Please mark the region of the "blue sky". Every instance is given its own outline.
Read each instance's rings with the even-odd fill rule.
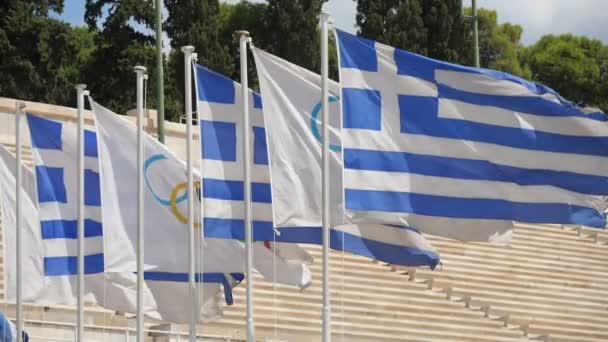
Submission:
[[[55,14],[57,13],[52,14],[53,17],[62,19],[70,24],[79,26],[84,25],[85,0],[64,0],[64,10],[61,15]]]
[[[608,32],[605,28],[605,19],[608,12],[608,0],[478,0],[478,6],[497,10],[499,22],[509,22],[519,24],[524,27],[524,33],[522,39],[524,44],[532,44],[543,35],[551,33],[557,34],[569,32],[578,35],[583,35],[593,38],[599,39],[608,45]],[[324,5],[324,10],[332,14],[336,26],[342,29],[354,32],[355,26],[356,1],[350,0],[330,0]],[[55,16],[75,25],[84,25],[84,14],[85,0],[65,0],[64,13]],[[240,0],[227,0],[227,2],[234,3]],[[470,4],[470,0],[464,0],[465,5]],[[254,0],[259,3],[264,0]]]

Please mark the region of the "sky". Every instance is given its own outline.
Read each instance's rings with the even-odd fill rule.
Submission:
[[[521,25],[524,29],[522,41],[526,46],[532,44],[545,34],[551,34],[572,33],[576,35],[582,35],[601,40],[608,45],[608,32],[605,28],[605,23],[608,16],[608,0],[477,0],[478,7],[489,8],[497,11],[499,23],[508,22]],[[350,0],[330,0],[324,6],[324,10],[332,15],[335,26],[344,30],[355,32],[356,1]],[[84,25],[83,17],[85,0],[65,0],[64,13],[55,16],[75,25]],[[470,5],[471,0],[463,0],[466,7]],[[225,0],[234,4],[240,0]],[[255,0],[256,3],[264,0]]]

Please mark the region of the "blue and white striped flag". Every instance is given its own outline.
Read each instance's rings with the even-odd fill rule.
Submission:
[[[75,124],[59,122],[28,114],[27,119],[31,137],[32,150],[34,158],[41,233],[44,251],[44,274],[48,277],[66,277],[74,281],[77,274],[77,209],[78,205],[77,192],[77,128]],[[85,192],[85,274],[104,273],[103,232],[101,217],[101,199],[99,182],[97,144],[94,131],[85,130],[85,170],[84,174]]]
[[[244,239],[244,208],[242,126],[243,119],[242,108],[241,86],[230,79],[197,64],[195,71],[195,76],[198,99],[197,109],[200,126],[202,168],[203,226],[207,237]],[[272,213],[270,181],[261,98],[258,94],[251,91],[248,99],[252,129],[252,203],[254,240],[272,241],[275,237],[272,222]]]
[[[76,300],[77,253],[76,142],[77,127],[73,124],[59,122],[28,114],[28,120],[36,171],[24,170],[24,184],[35,183],[34,188],[24,201],[25,233],[22,243],[26,246],[39,246],[28,251],[26,262],[22,263],[24,275],[24,297],[26,301],[41,304],[74,304]],[[95,132],[87,130],[85,134],[85,168],[85,216],[85,301],[98,304],[106,308],[126,312],[134,312],[136,303],[135,290],[135,275],[131,273],[105,273],[104,235],[101,226],[101,204],[96,141]],[[14,158],[4,150],[1,157],[6,170],[13,170],[10,166],[16,163]],[[14,206],[10,206],[11,198],[2,197],[8,217],[14,217]],[[13,260],[6,265],[7,279],[14,276],[14,261],[12,257],[7,259]],[[8,171],[2,173],[4,184],[14,184],[14,176]],[[7,235],[12,236],[16,224],[14,219],[6,221]],[[144,296],[146,306],[155,306],[150,294],[146,289]],[[14,292],[12,282],[8,287],[9,298]]]
[[[551,89],[502,72],[460,66],[437,61],[336,30],[339,47],[340,75],[342,87],[345,207],[355,222],[374,222],[409,225],[425,232],[466,240],[504,240],[508,237],[512,221],[584,225],[603,228],[606,224],[606,206],[605,197],[608,193],[608,127],[601,120],[602,114],[579,108],[566,101]]]

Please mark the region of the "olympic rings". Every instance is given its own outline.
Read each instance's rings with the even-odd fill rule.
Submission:
[[[318,102],[311,112],[311,130],[314,136],[319,143],[322,143],[321,134],[317,126],[317,120],[321,107],[321,102]],[[341,152],[341,146],[339,145],[330,144],[330,150],[336,152]],[[335,102],[339,101],[339,96],[329,96],[329,102]]]
[[[171,201],[169,200],[163,199],[155,192],[150,183],[148,177],[148,169],[154,162],[167,159],[166,155],[160,154],[155,154],[146,160],[144,164],[144,178],[147,186],[150,191],[156,200],[162,205],[167,206],[171,206]],[[186,193],[176,199],[176,204],[181,202],[187,199],[187,193]]]
[[[187,187],[187,183],[183,182],[176,185],[173,189],[171,195],[170,208],[173,215],[183,224],[188,224],[188,219],[178,211],[180,210],[177,209],[178,199],[177,195],[179,192]],[[194,182],[194,189],[200,189],[200,182],[196,181],[198,182]],[[194,223],[194,228],[196,229],[201,227],[201,223]],[[185,195],[187,198],[187,191],[182,197]]]

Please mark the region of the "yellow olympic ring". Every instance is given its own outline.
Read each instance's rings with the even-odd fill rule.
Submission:
[[[185,181],[184,183],[177,184],[172,191],[170,201],[170,205],[171,211],[176,218],[183,224],[188,224],[187,216],[186,217],[180,213],[177,207],[177,198],[178,194],[181,190],[185,189],[187,185]],[[194,189],[200,189],[200,182],[194,182]],[[194,228],[201,228],[201,223],[194,223]]]

